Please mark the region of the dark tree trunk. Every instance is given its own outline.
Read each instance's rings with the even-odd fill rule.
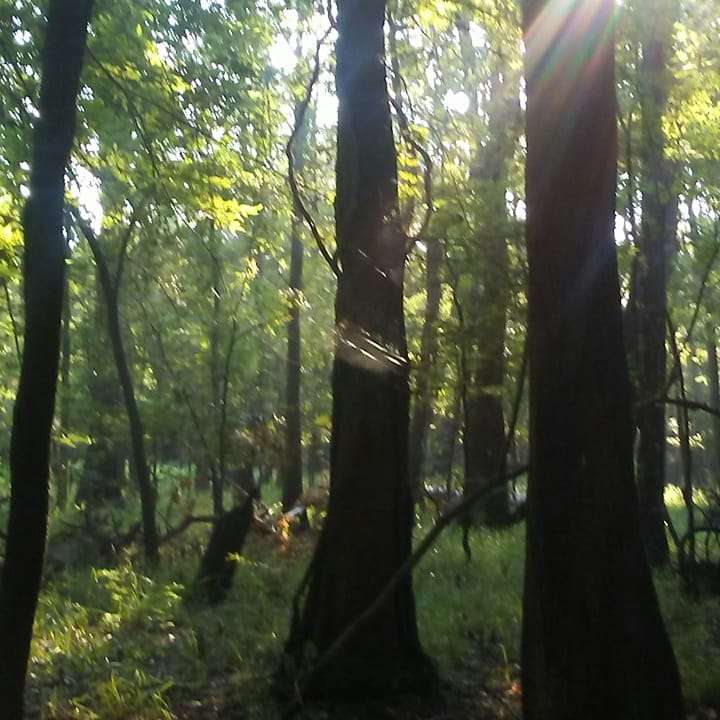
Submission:
[[[662,2],[658,8],[655,4],[647,18],[646,36],[642,44],[643,57],[639,67],[639,80],[642,127],[641,157],[643,170],[642,213],[634,289],[633,308],[636,333],[636,357],[638,409],[636,420],[639,436],[637,467],[641,528],[648,558],[652,566],[662,565],[669,560],[669,549],[664,525],[665,511],[664,499],[666,434],[665,405],[648,401],[665,395],[666,371],[666,330],[668,261],[670,236],[674,231],[677,206],[677,193],[673,199],[673,181],[671,167],[664,155],[665,141],[662,125],[667,102],[668,84],[667,56],[672,44],[672,11],[668,2]]]
[[[423,471],[427,441],[427,432],[432,420],[435,390],[432,377],[438,349],[437,327],[442,290],[441,271],[443,256],[442,246],[436,238],[428,238],[426,242],[427,246],[426,261],[426,290],[427,294],[423,328],[421,340],[420,359],[416,374],[416,388],[414,408],[409,435],[409,482],[417,498],[423,482]]]
[[[613,20],[614,0],[562,5],[539,0],[524,3],[527,93],[527,231],[529,270],[530,459],[522,651],[524,720],[678,720],[684,716],[678,671],[659,608],[641,538],[633,470],[631,392],[623,343],[616,253],[613,234],[617,153]]]
[[[150,475],[146,452],[143,425],[136,399],[132,377],[124,347],[118,307],[119,276],[113,281],[105,256],[93,231],[85,222],[79,219],[80,227],[90,246],[95,261],[107,311],[108,330],[127,415],[130,433],[132,456],[132,466],[140,495],[145,557],[153,564],[159,560],[159,548],[155,514],[155,494]]]
[[[236,559],[230,556],[240,554],[253,517],[253,496],[251,495],[243,504],[224,514],[214,523],[210,539],[202,560],[197,582],[210,604],[218,604],[224,600],[231,587],[237,564]]]
[[[47,523],[50,440],[58,371],[66,246],[63,236],[64,175],[75,134],[76,101],[92,4],[91,0],[72,2],[50,0],[41,72],[40,115],[34,130],[30,194],[23,216],[25,244],[24,266],[25,322],[24,352],[14,412],[10,454],[11,480],[11,499],[5,556],[0,585],[0,701],[3,717],[9,720],[22,720],[25,678],[44,557]]]
[[[707,349],[708,359],[707,369],[709,384],[709,403],[715,409],[720,411],[720,382],[715,331],[712,326],[708,331]],[[713,483],[714,488],[720,487],[720,418],[713,415],[710,450],[710,458],[708,464],[712,471]]]
[[[285,403],[285,439],[284,456],[282,462],[282,509],[286,512],[292,509],[298,501],[302,493],[302,432],[301,393],[301,326],[300,307],[303,289],[303,245],[300,233],[303,221],[300,209],[296,204],[293,214],[290,239],[290,276],[289,280],[290,300],[289,319],[287,329],[286,384]],[[296,122],[302,121],[295,141],[295,169],[299,172],[303,170],[307,137],[307,121],[300,117],[300,109],[296,108]]]
[[[337,159],[336,234],[341,272],[336,299],[337,344],[333,372],[333,426],[331,442],[331,481],[328,513],[312,563],[305,605],[294,621],[286,649],[298,665],[309,650],[322,654],[349,624],[368,607],[411,551],[413,502],[407,474],[409,405],[408,368],[403,309],[403,278],[406,244],[399,225],[396,156],[386,87],[384,36],[385,1],[381,0],[339,0],[336,84],[339,102]],[[428,689],[434,672],[419,643],[411,577],[403,579],[391,599],[320,672],[312,675],[308,694],[364,697],[378,693]]]

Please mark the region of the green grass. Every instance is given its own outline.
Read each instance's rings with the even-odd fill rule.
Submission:
[[[250,720],[278,716],[270,699],[270,684],[288,627],[290,600],[308,561],[314,537],[305,535],[284,552],[273,539],[251,535],[228,601],[219,608],[208,608],[190,603],[186,589],[192,584],[207,527],[195,527],[172,549],[166,548],[162,569],[149,578],[128,557],[115,568],[69,570],[55,577],[43,590],[37,617],[29,693],[30,716],[47,720],[168,720],[176,718],[215,717],[194,712],[216,706],[219,718],[237,715]],[[468,565],[461,547],[459,529],[450,527],[418,567],[415,576],[418,616],[424,648],[437,660],[443,676],[466,674],[473,683],[466,666],[470,657],[487,657],[499,679],[507,685],[516,674],[519,650],[524,544],[523,527],[504,532],[482,531],[472,536],[473,561]],[[676,576],[669,572],[657,575],[658,590],[681,668],[686,695],[691,707],[720,701],[720,601],[708,598],[694,603],[682,594]],[[417,536],[427,531],[431,519],[424,515]]]

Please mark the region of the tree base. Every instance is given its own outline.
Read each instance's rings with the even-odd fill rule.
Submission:
[[[289,672],[293,664],[292,659],[286,655],[286,664],[279,680],[278,691],[287,696],[287,688],[295,689],[299,684],[303,701],[355,702],[378,698],[408,695],[427,697],[437,694],[439,681],[436,663],[420,650],[395,654],[378,647],[377,653],[358,655],[351,650],[342,652],[317,673],[313,672],[313,666],[308,663],[306,676],[302,671],[299,680]]]

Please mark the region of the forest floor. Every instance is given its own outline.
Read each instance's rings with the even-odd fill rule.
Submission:
[[[195,603],[189,595],[208,528],[198,526],[164,549],[162,568],[146,576],[139,561],[127,556],[114,566],[101,569],[81,567],[56,573],[47,580],[40,599],[28,690],[28,720],[281,720],[287,708],[272,693],[272,680],[288,629],[291,600],[317,539],[313,530],[280,543],[276,538],[251,534],[238,564],[233,590],[224,605],[212,608]],[[505,531],[477,531],[472,538],[473,560],[466,562],[457,528],[448,529],[417,569],[414,578],[421,639],[426,652],[437,661],[441,680],[438,693],[429,698],[402,698],[391,703],[377,700],[351,706],[312,704],[294,716],[300,720],[451,720],[520,718],[519,649],[524,543],[523,527]],[[670,571],[655,578],[677,656],[692,720],[716,720],[720,706],[720,600],[714,597],[692,602],[681,591],[676,577]],[[429,514],[418,518],[417,538],[423,536],[432,520]]]

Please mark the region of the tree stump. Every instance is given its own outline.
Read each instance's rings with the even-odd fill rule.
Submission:
[[[197,583],[210,604],[216,605],[223,601],[231,587],[237,564],[230,556],[240,553],[252,521],[253,513],[253,498],[249,496],[244,504],[236,507],[221,516],[214,525],[207,548],[201,562]]]

